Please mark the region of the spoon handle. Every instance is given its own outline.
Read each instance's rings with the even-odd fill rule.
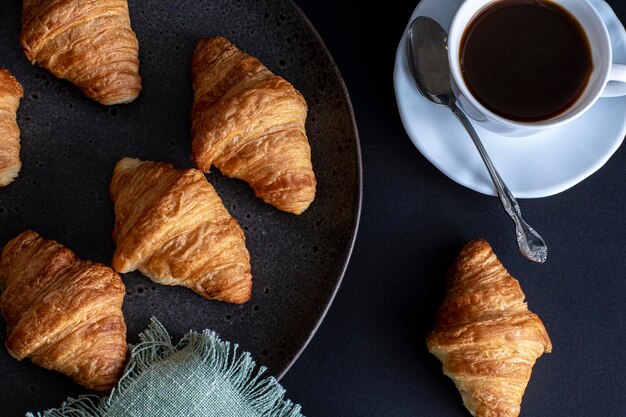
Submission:
[[[500,176],[483,145],[478,135],[464,112],[457,106],[454,103],[451,107],[453,112],[467,130],[485,164],[494,184],[502,205],[515,224],[518,246],[523,256],[532,261],[540,263],[546,262],[547,254],[547,247],[544,241],[538,233],[529,225],[523,220],[519,204]]]

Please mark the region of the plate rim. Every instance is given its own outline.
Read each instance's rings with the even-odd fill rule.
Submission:
[[[288,0],[295,11],[310,30],[319,43],[330,64],[331,69],[335,74],[340,85],[342,95],[346,101],[351,125],[354,132],[354,140],[356,148],[357,176],[358,184],[357,191],[356,204],[353,215],[354,223],[348,240],[347,251],[339,276],[318,318],[301,346],[293,357],[276,377],[279,381],[283,378],[304,352],[315,335],[329,311],[338,292],[344,278],[352,256],[360,224],[362,210],[363,190],[363,175],[362,152],[360,142],[360,138],[353,105],[347,86],[339,68],[322,37],[303,11],[293,0]]]

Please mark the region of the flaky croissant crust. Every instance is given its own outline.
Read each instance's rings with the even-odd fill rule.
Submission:
[[[515,417],[519,415],[522,397],[531,375],[532,367],[539,356],[552,350],[552,344],[541,320],[527,308],[519,282],[508,273],[499,261],[488,243],[483,240],[474,240],[464,247],[450,273],[446,298],[437,315],[435,330],[427,338],[429,351],[439,358],[443,364],[444,373],[452,378],[462,395],[464,403],[472,415],[480,417]]]
[[[5,68],[0,68],[0,186],[5,186],[11,183],[18,175],[21,168],[20,151],[20,131],[16,119],[16,114],[20,100],[23,96],[23,90],[21,85]]]
[[[131,27],[127,0],[23,0],[22,29],[20,42],[26,56],[31,63],[37,63],[60,78],[66,79],[79,87],[85,95],[105,105],[132,102],[141,91],[141,79],[138,73],[139,64],[138,55],[138,41]]]
[[[202,39],[198,42],[192,61],[194,100],[192,111],[192,156],[197,166],[206,173],[213,164],[225,175],[247,181],[258,197],[284,211],[299,214],[308,208],[315,197],[316,181],[311,162],[311,152],[305,130],[307,106],[303,97],[290,83],[270,71],[257,59],[239,50],[228,40],[219,37]]]
[[[3,315],[8,329],[6,347],[10,354],[18,360],[29,358],[37,365],[64,373],[87,388],[102,392],[110,390],[121,376],[127,355],[126,328],[121,309],[125,288],[118,274],[103,265],[78,259],[71,250],[53,241],[41,238],[36,232],[27,231],[14,238],[4,247],[0,261],[0,286],[4,287],[0,300]]]
[[[164,285],[181,285],[189,288],[208,299],[214,299],[241,304],[250,298],[251,288],[250,258],[245,245],[245,237],[239,225],[222,204],[221,200],[202,172],[195,169],[177,170],[167,163],[147,162],[125,157],[116,165],[110,188],[110,194],[115,206],[116,221],[113,236],[117,246],[112,261],[113,268],[121,273],[139,269],[143,274]]]

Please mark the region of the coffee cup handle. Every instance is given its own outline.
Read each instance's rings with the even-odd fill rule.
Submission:
[[[602,97],[618,97],[626,95],[626,65],[618,64],[612,64],[609,80],[602,94]]]

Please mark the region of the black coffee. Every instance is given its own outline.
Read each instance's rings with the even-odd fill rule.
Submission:
[[[593,68],[590,45],[581,25],[570,13],[551,1],[543,0],[499,0],[486,7],[475,16],[466,29],[461,41],[460,56],[461,69],[466,83],[476,99],[489,110],[507,119],[530,122],[550,119],[564,112],[575,103],[585,89]]]

